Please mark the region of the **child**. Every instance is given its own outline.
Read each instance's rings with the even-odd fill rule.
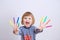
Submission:
[[[39,27],[40,28],[34,28],[36,27],[31,25],[33,25],[35,21],[34,17],[31,12],[25,12],[22,17],[22,22],[21,20],[22,25],[23,25],[25,26],[20,26],[22,27],[18,28],[17,24],[14,24],[13,34],[14,32],[14,34],[18,34],[21,35],[21,40],[35,40],[35,35],[40,32],[42,32],[44,27],[46,27],[44,25]]]

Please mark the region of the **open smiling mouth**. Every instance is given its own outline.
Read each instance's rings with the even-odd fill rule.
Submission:
[[[31,24],[28,22],[26,22],[26,24]]]

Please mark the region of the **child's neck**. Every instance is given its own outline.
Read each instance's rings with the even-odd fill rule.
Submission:
[[[25,26],[23,27],[28,29],[32,26],[27,26],[29,27]]]

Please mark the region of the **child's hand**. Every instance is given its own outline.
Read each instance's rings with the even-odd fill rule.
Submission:
[[[14,24],[13,33],[16,34],[18,33],[18,28],[17,24]]]
[[[45,28],[46,28],[46,27],[51,20],[49,19],[48,21],[44,23],[45,22],[41,22],[40,25],[39,29],[42,30]]]
[[[14,24],[13,33],[16,34],[18,33],[18,29],[20,28],[18,28],[19,24],[19,17],[17,18],[17,22],[15,22],[15,18],[13,17]]]
[[[38,28],[38,29],[43,30],[46,26],[43,24],[41,24]]]
[[[13,18],[13,22],[11,19],[9,22],[12,27],[13,25],[13,33],[15,34],[18,30],[18,25],[15,21],[15,18]]]
[[[14,24],[14,26],[13,30],[17,30],[18,28],[17,24]]]

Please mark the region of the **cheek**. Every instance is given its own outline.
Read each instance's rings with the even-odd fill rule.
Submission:
[[[26,20],[23,19],[23,24],[25,24]]]
[[[32,24],[32,20],[30,20],[30,24]]]
[[[26,22],[26,19],[23,19],[23,22]]]

